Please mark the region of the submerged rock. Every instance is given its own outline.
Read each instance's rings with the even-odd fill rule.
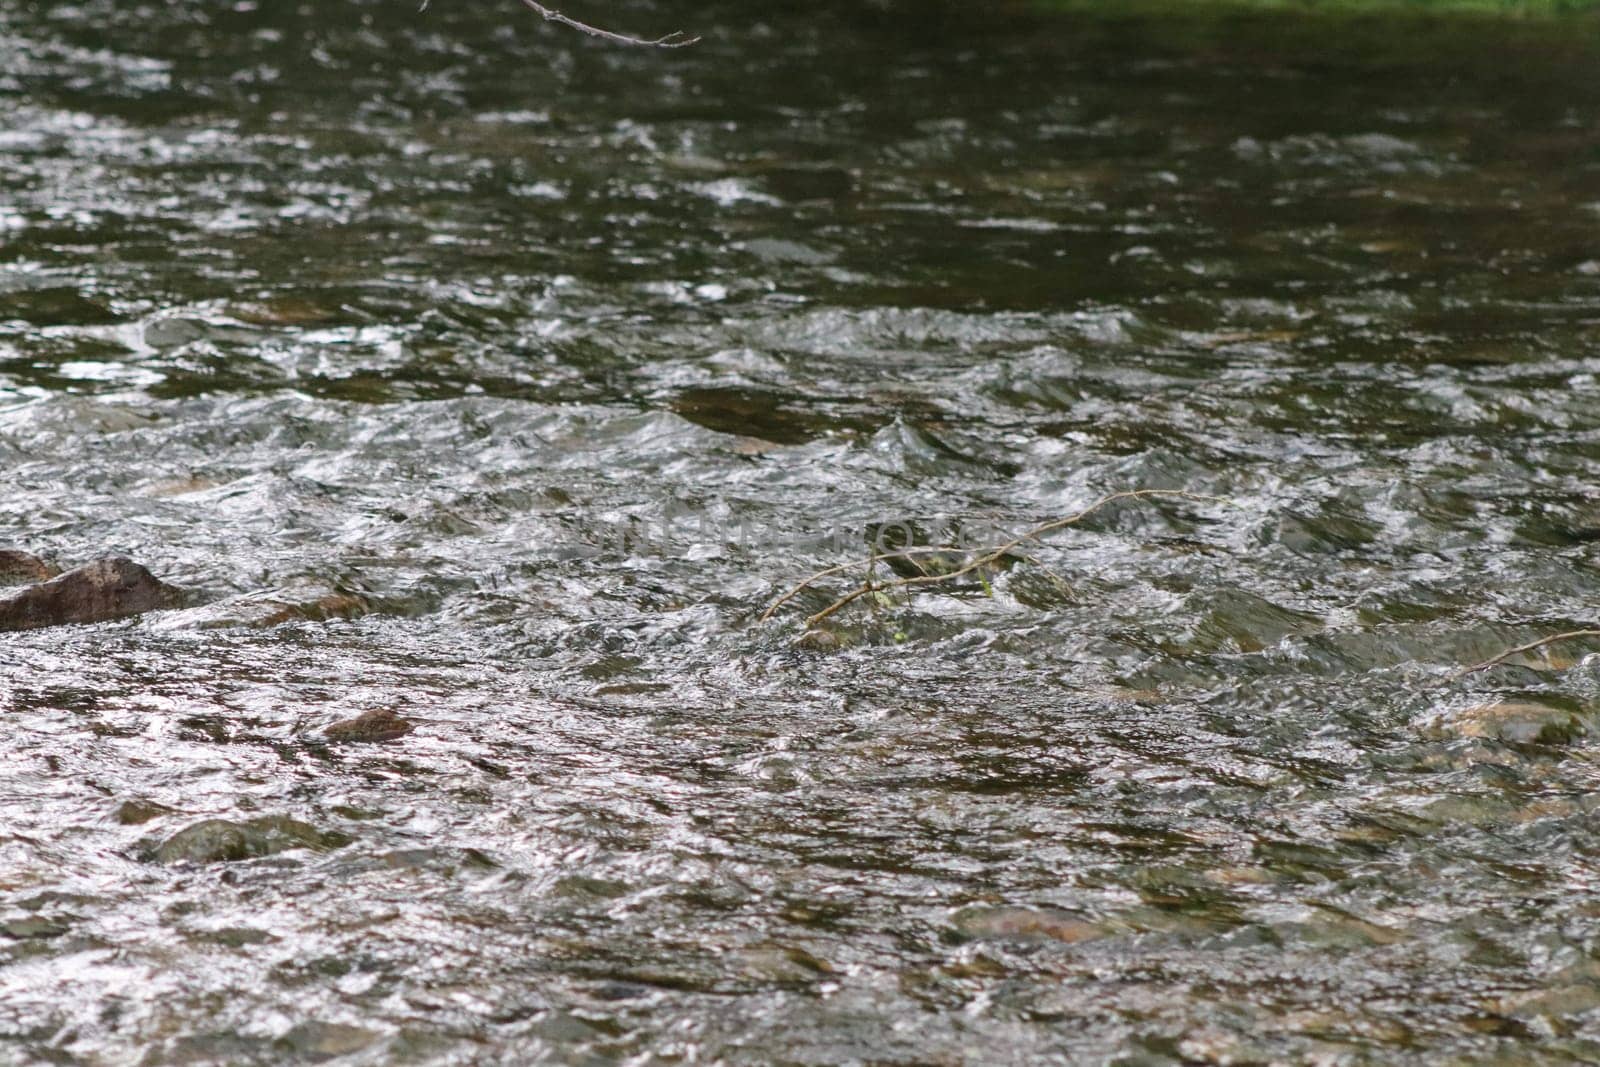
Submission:
[[[0,549],[0,586],[27,584],[46,581],[60,575],[60,570],[29,553],[11,549]]]
[[[371,603],[365,597],[316,582],[308,582],[272,590],[255,592],[175,613],[163,619],[160,626],[163,630],[266,629],[293,622],[325,622],[333,620],[358,618],[373,611]]]
[[[181,600],[178,591],[162,583],[143,567],[125,558],[112,558],[97,561],[43,582],[0,597],[0,631],[29,629],[106,621],[175,606]]]
[[[69,931],[69,927],[61,920],[40,916],[25,916],[0,923],[0,935],[19,940],[47,939],[61,936]]]
[[[798,647],[807,651],[822,652],[829,652],[837,650],[845,644],[835,631],[817,628],[807,630],[798,637],[794,643]]]
[[[183,862],[200,863],[233,862],[266,856],[295,849],[329,851],[349,843],[349,838],[339,833],[322,831],[313,826],[285,816],[264,816],[240,822],[217,819],[210,819],[188,826],[154,848],[149,858],[162,864]]]
[[[1049,907],[998,906],[983,907],[965,908],[954,916],[953,925],[965,938],[1009,940],[1051,940],[1069,944],[1098,939],[1108,936],[1108,932],[1101,926],[1069,912]]]
[[[351,1056],[381,1040],[379,1033],[351,1025],[318,1021],[302,1022],[274,1042],[275,1047],[289,1059],[317,1062]]]
[[[122,802],[114,813],[115,820],[122,825],[141,825],[160,817],[175,813],[173,809],[155,802],[140,800],[130,800]]]
[[[1478,739],[1527,744],[1561,744],[1587,733],[1582,716],[1573,710],[1540,703],[1507,701],[1479,705],[1440,713],[1422,724],[1422,735],[1433,740]]]
[[[390,709],[374,709],[350,719],[333,723],[325,729],[324,734],[328,740],[342,743],[381,742],[399,739],[413,731],[414,725]]]

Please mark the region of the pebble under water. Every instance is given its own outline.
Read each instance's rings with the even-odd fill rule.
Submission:
[[[1457,675],[1506,648],[1600,620],[1600,53],[1594,23],[1219,14],[1039,14],[1020,5],[573,4],[569,13],[637,32],[705,34],[683,51],[624,50],[545,23],[515,4],[0,3],[0,542],[66,566],[126,555],[188,593],[185,605],[129,620],[0,635],[0,1062],[22,1064],[1558,1064],[1600,1060],[1600,640],[1578,638]],[[1194,493],[1119,500],[960,579],[866,597],[805,630],[862,572],[836,573],[759,620],[798,581],[886,546],[979,548],[1129,489]]]

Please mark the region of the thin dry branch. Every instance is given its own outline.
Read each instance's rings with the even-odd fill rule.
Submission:
[[[865,559],[857,559],[816,572],[772,603],[756,621],[767,622],[783,605],[820,580],[865,566],[870,569],[878,563],[894,560],[914,561],[914,557],[946,555],[953,551],[948,547],[924,547],[906,549],[894,552],[876,554]]]
[[[854,588],[817,613],[806,618],[805,625],[809,627],[825,620],[855,601],[875,592],[949,582],[996,563],[1026,542],[1037,541],[1045,535],[1078,523],[1097,511],[1119,500],[1153,497],[1177,498],[1238,506],[1226,498],[1180,490],[1152,490],[1122,491],[1105,496],[1076,513],[1041,524],[998,546],[988,549],[958,568],[947,572],[900,578],[880,585],[868,582]],[[882,554],[817,571],[770,604],[757,621],[767,622],[780,607],[822,579],[862,566],[873,567],[879,561],[948,552],[948,548],[930,548]]]
[[[1446,682],[1499,665],[1520,654],[1536,650],[1548,645],[1571,639],[1582,637],[1600,637],[1600,629],[1581,629],[1562,633],[1539,639],[1504,651],[1484,661],[1458,670],[1444,678]]]
[[[694,44],[699,41],[700,37],[688,37],[678,30],[657,39],[644,39],[610,31],[581,22],[534,0],[522,0],[523,4],[546,20],[561,24],[587,34],[617,43],[647,47],[676,48]]]

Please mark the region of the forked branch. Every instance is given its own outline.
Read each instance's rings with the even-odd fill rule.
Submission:
[[[1456,671],[1446,677],[1444,681],[1449,682],[1469,674],[1479,672],[1499,665],[1520,654],[1537,650],[1546,646],[1563,641],[1583,637],[1600,637],[1600,629],[1582,629],[1565,632],[1539,639],[1504,651],[1488,659]]]
[[[644,39],[607,30],[579,21],[534,0],[522,0],[523,4],[546,20],[558,23],[586,34],[621,44],[650,47],[671,48],[684,47],[698,42],[700,37],[688,37],[678,30],[657,39]]]
[[[757,622],[766,622],[785,604],[823,579],[859,567],[867,568],[868,579],[804,621],[809,628],[825,620],[855,601],[871,594],[897,589],[946,583],[996,564],[1025,543],[1038,540],[1045,535],[1076,524],[1105,507],[1119,500],[1159,497],[1176,498],[1238,506],[1226,498],[1178,490],[1147,489],[1117,492],[1103,497],[1076,513],[1041,524],[999,545],[986,549],[960,567],[939,573],[905,577],[882,583],[871,582],[872,568],[880,561],[899,560],[913,561],[917,556],[947,553],[949,549],[933,548],[916,548],[895,552],[875,554],[869,558],[820,570],[802,581],[772,603],[759,618]]]

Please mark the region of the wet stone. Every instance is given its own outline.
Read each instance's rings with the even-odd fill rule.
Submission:
[[[422,847],[418,848],[393,850],[376,858],[384,867],[397,870],[430,870],[452,875],[462,871],[484,871],[497,869],[499,865],[493,858],[477,849],[469,848]]]
[[[1276,645],[1286,638],[1312,633],[1323,628],[1323,621],[1315,615],[1286,608],[1246,592],[1233,589],[1196,598],[1196,603],[1210,609],[1192,632],[1195,649],[1212,652],[1219,651],[1258,652]]]
[[[226,744],[232,739],[227,721],[220,715],[197,715],[183,717],[178,723],[178,735],[186,740],[200,741],[221,744]]]
[[[110,558],[95,562],[0,598],[0,631],[33,629],[47,627],[108,621],[174,606],[178,603],[181,594],[158,580],[142,566],[124,558]]]
[[[966,958],[953,961],[941,967],[940,971],[948,977],[955,979],[986,979],[1003,977],[1009,973],[1007,967],[1002,963],[987,955],[979,953]]]
[[[274,943],[278,941],[277,937],[265,931],[248,927],[225,927],[216,929],[199,931],[189,935],[190,940],[202,943],[214,944],[228,948],[242,948],[257,945]]]
[[[390,709],[374,709],[352,718],[333,723],[324,729],[324,736],[330,741],[338,743],[376,743],[396,740],[412,732],[414,725]]]
[[[1144,688],[1134,688],[1118,687],[1107,690],[1103,697],[1108,701],[1114,703],[1144,705],[1160,704],[1164,699],[1159,690]]]
[[[829,652],[836,651],[843,646],[844,642],[836,632],[825,629],[809,629],[796,639],[795,644],[798,648],[815,652]]]
[[[754,438],[779,446],[802,444],[830,434],[850,431],[871,432],[882,420],[837,417],[831,413],[814,410],[790,398],[760,390],[732,388],[697,388],[684,391],[673,401],[672,410],[685,420],[715,432],[732,435],[742,440]]]
[[[208,1031],[186,1034],[162,1043],[152,1045],[138,1062],[139,1067],[166,1067],[228,1063],[258,1063],[266,1061],[266,1040],[233,1032]]]
[[[746,947],[732,956],[742,974],[770,983],[805,983],[834,973],[834,968],[826,961],[800,948],[773,944]]]
[[[47,939],[61,936],[67,932],[68,928],[61,920],[38,916],[29,916],[0,922],[0,935],[19,940]]]
[[[29,553],[14,549],[0,549],[0,587],[29,584],[46,581],[56,577],[61,573],[58,568]]]
[[[1587,733],[1583,717],[1573,710],[1541,703],[1508,701],[1475,705],[1462,709],[1440,712],[1422,725],[1422,734],[1432,740],[1478,739],[1527,744],[1559,744],[1568,742]]]
[[[285,816],[265,816],[239,822],[217,819],[205,820],[185,828],[157,846],[149,856],[155,862],[165,864],[186,862],[198,864],[240,861],[268,856],[295,849],[306,849],[317,852],[333,850],[347,844],[350,839],[343,834],[322,831],[313,826]]]
[[[308,1022],[296,1026],[276,1042],[276,1046],[286,1053],[315,1062],[320,1062],[355,1054],[378,1040],[379,1035],[371,1031],[351,1025],[321,1022]]]
[[[128,800],[119,805],[114,814],[115,821],[123,825],[142,825],[162,816],[174,813],[172,809],[158,803],[140,800]]]
[[[364,597],[317,584],[308,584],[267,591],[252,593],[175,613],[163,619],[160,625],[163,630],[267,629],[294,622],[325,622],[337,619],[354,619],[370,613],[373,607]]]
[[[1013,940],[1051,940],[1069,944],[1093,940],[1107,936],[1106,931],[1100,926],[1062,909],[1010,906],[966,908],[953,919],[956,930],[966,937],[976,939]]]
[[[349,316],[346,312],[306,299],[287,296],[271,300],[237,305],[232,310],[233,317],[241,322],[261,326],[311,326],[337,324]]]
[[[1553,987],[1533,989],[1506,995],[1492,1005],[1498,1014],[1521,1018],[1539,1017],[1556,1018],[1589,1014],[1600,1008],[1600,988],[1590,985],[1561,985]]]

